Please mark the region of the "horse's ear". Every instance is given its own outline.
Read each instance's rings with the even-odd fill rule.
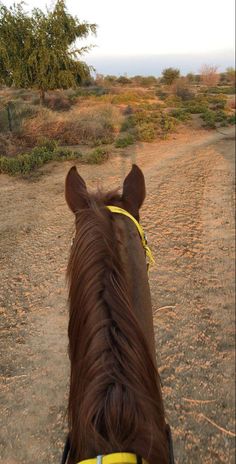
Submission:
[[[141,170],[137,165],[133,164],[131,171],[129,173],[125,179],[123,185],[123,192],[122,199],[134,215],[138,215],[139,210],[145,198],[146,193],[144,176]]]
[[[65,197],[68,205],[74,214],[77,210],[82,209],[88,206],[88,194],[85,182],[81,176],[79,175],[75,166],[73,166],[69,171],[66,178],[65,185]]]

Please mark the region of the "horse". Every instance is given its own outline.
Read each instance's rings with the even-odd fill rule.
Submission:
[[[65,195],[66,201],[75,218],[75,233],[68,262],[67,273],[69,288],[69,323],[68,328],[70,368],[70,380],[68,410],[69,433],[65,460],[70,464],[90,464],[94,463],[115,464],[141,463],[146,464],[168,464],[174,462],[170,430],[166,422],[160,383],[156,362],[151,299],[148,278],[145,251],[149,250],[139,221],[139,212],[145,198],[146,192],[144,175],[138,165],[133,165],[123,184],[122,194],[117,191],[89,193],[85,182],[74,165],[68,172],[65,184]]]

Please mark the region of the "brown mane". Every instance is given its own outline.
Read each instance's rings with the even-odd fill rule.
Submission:
[[[102,454],[123,451],[136,453],[152,464],[162,463],[167,464],[168,456],[163,406],[158,385],[157,373],[144,335],[132,307],[125,271],[120,254],[121,244],[117,232],[117,225],[112,214],[104,205],[109,204],[122,205],[122,198],[117,194],[111,193],[104,196],[100,194],[87,197],[87,206],[76,212],[76,233],[68,265],[69,293],[69,352],[71,364],[71,371],[69,401],[69,426],[71,443],[70,464]]]

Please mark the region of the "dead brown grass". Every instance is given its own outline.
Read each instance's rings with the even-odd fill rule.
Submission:
[[[118,130],[121,120],[120,112],[115,108],[110,105],[101,105],[91,108],[81,108],[76,107],[65,113],[56,112],[43,108],[37,116],[23,123],[22,129],[22,137],[27,140],[29,144],[37,144],[40,139],[44,137],[55,140],[67,145],[82,144],[110,143],[113,141],[114,133]]]

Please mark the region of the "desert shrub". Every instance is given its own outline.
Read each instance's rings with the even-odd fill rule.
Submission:
[[[178,108],[180,109],[175,109],[171,110],[170,115],[179,121],[184,122],[190,119],[190,116],[188,112],[185,108]]]
[[[169,95],[169,93],[165,91],[161,90],[163,89],[158,89],[156,92],[156,96],[161,100],[166,100],[166,99]]]
[[[138,137],[140,141],[148,142],[152,142],[157,137],[156,132],[154,124],[150,123],[146,123],[144,122],[138,125]]]
[[[228,115],[225,111],[221,110],[219,110],[215,112],[215,120],[216,122],[225,123],[223,124],[227,125],[228,119]]]
[[[118,148],[124,148],[128,146],[133,144],[135,141],[135,139],[133,135],[129,133],[126,134],[116,139],[115,143],[115,147]]]
[[[134,116],[127,116],[129,117],[125,118],[121,125],[120,131],[123,132],[135,127],[135,120]]]
[[[157,78],[153,76],[149,76],[145,77],[140,77],[138,84],[139,85],[145,87],[149,87],[153,86],[157,84]]]
[[[206,110],[201,116],[205,124],[203,125],[207,128],[209,128],[214,129],[216,126],[216,115],[214,111],[210,110]]]
[[[181,106],[182,102],[182,100],[179,96],[175,95],[170,95],[166,98],[165,103],[167,107],[177,107]]]
[[[131,84],[131,80],[125,76],[119,76],[121,77],[117,78],[117,83],[118,83],[122,85],[124,85]]]
[[[71,108],[73,104],[73,100],[72,98],[68,98],[62,95],[50,95],[45,98],[45,102],[44,104],[45,106],[53,111],[67,111]]]
[[[75,97],[87,97],[91,96],[100,97],[108,94],[109,93],[109,89],[102,86],[91,86],[93,87],[86,88],[82,87],[78,89],[75,93]]]
[[[232,86],[218,86],[216,87],[211,87],[207,89],[206,88],[206,93],[211,94],[217,94],[234,95],[235,93],[235,88]]]
[[[208,106],[207,102],[194,100],[189,101],[185,102],[185,105],[184,105],[188,112],[192,114],[199,114],[203,113],[208,110]]]
[[[54,148],[36,147],[29,153],[22,154],[15,157],[10,157],[0,156],[0,173],[6,173],[12,175],[21,174],[25,175],[35,170],[40,167],[44,164],[52,160],[58,161],[68,159],[81,159],[82,157],[81,152],[73,152],[69,150],[57,150],[55,145]]]
[[[173,117],[172,117],[165,113],[162,113],[161,116],[160,123],[160,127],[161,131],[160,136],[163,138],[167,138],[169,132],[171,132],[174,130],[176,123]]]
[[[236,114],[234,114],[229,116],[228,117],[227,121],[228,123],[229,124],[236,124]]]
[[[181,98],[181,100],[185,101],[190,100],[194,97],[194,93],[189,87],[186,83],[181,84],[177,83],[176,86],[175,92],[177,96]]]
[[[23,135],[30,143],[35,144],[40,138],[44,137],[58,141],[62,144],[72,145],[79,144],[98,144],[112,143],[114,139],[114,135],[115,127],[119,125],[119,112],[110,105],[94,108],[85,108],[80,110],[74,109],[64,114],[63,116],[59,113],[55,113],[45,109],[34,118],[30,119],[24,127],[23,131]]]
[[[141,99],[139,98],[145,98],[145,96],[143,93],[128,91],[130,92],[125,92],[114,96],[112,97],[111,102],[113,104],[120,104],[132,102],[137,102]]]
[[[227,101],[227,96],[223,94],[220,94],[216,95],[211,95],[207,97],[208,102],[213,104],[214,105],[214,109],[224,109],[226,107]]]
[[[128,105],[123,111],[123,115],[129,115],[133,114],[134,111],[131,105]]]
[[[165,105],[158,103],[145,103],[147,102],[141,104],[140,103],[139,108],[147,111],[153,111],[162,109]]]
[[[0,132],[5,132],[9,131],[9,125],[7,111],[6,107],[2,107],[4,108],[0,108]]]
[[[108,150],[99,147],[87,154],[82,156],[82,161],[88,164],[100,164],[109,159],[109,154]]]
[[[162,111],[146,111],[141,108],[132,115],[126,118],[123,122],[121,126],[121,131],[127,131],[132,132],[133,137],[141,141],[145,141],[150,142],[159,136],[164,138],[168,132],[172,131],[176,123],[173,117],[170,116]]]

